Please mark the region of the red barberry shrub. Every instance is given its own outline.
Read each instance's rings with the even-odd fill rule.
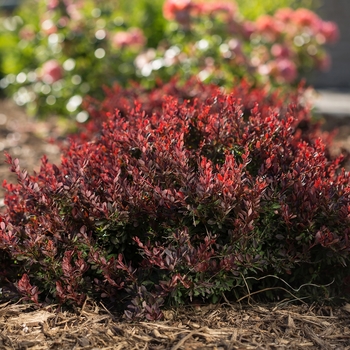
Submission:
[[[173,78],[170,82],[166,83],[158,82],[155,88],[150,90],[134,82],[130,88],[124,88],[117,84],[112,87],[103,87],[106,97],[102,102],[88,95],[84,101],[84,107],[91,117],[84,125],[84,131],[80,130],[79,136],[80,140],[91,140],[95,135],[100,133],[103,122],[107,119],[109,115],[117,110],[120,115],[123,116],[130,113],[136,106],[140,106],[142,110],[148,115],[156,113],[162,113],[162,108],[165,101],[164,96],[175,96],[179,104],[190,102],[197,98],[204,101],[217,91],[218,87],[214,85],[200,83],[197,79],[193,78],[182,84],[179,83],[178,78]],[[247,89],[248,85],[244,88]]]
[[[305,284],[331,284],[324,288],[330,296],[339,292],[342,281],[348,280],[350,218],[349,175],[341,167],[341,158],[330,159],[318,125],[312,122],[309,111],[298,102],[298,96],[272,95],[242,84],[228,94],[209,86],[188,100],[186,88],[172,91],[173,96],[160,96],[160,90],[129,97],[129,92],[120,90],[112,99],[110,94],[102,105],[100,117],[95,106],[92,122],[63,149],[61,166],[51,165],[44,156],[40,171],[31,175],[21,169],[17,160],[7,156],[12,170],[18,177],[18,184],[3,184],[7,190],[5,201],[6,207],[0,218],[0,247],[8,262],[7,279],[17,283],[19,291],[25,298],[38,302],[45,296],[46,300],[55,298],[62,303],[82,303],[87,295],[96,298],[104,298],[123,308],[127,317],[153,320],[162,318],[161,306],[166,301],[184,302],[199,297],[216,301],[223,295],[238,297],[267,286],[286,289],[283,279],[296,288]],[[91,129],[94,118],[100,119]],[[304,286],[298,292],[309,291]]]

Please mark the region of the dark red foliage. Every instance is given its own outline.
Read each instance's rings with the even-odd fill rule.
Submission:
[[[18,285],[19,292],[37,302],[37,291],[49,298],[56,298],[62,303],[82,303],[87,295],[108,299],[124,308],[126,316],[154,320],[163,317],[160,309],[164,301],[182,302],[200,297],[217,301],[224,292],[237,297],[247,293],[247,287],[252,289],[261,287],[260,279],[272,274],[288,280],[296,288],[305,283],[330,283],[333,277],[329,270],[337,271],[336,282],[327,289],[330,294],[348,277],[350,220],[349,175],[340,167],[341,159],[330,159],[318,124],[312,123],[309,111],[299,103],[299,94],[287,97],[252,89],[246,84],[239,85],[228,95],[215,88],[191,82],[182,88],[170,84],[150,92],[115,89],[111,91],[101,107],[87,107],[93,116],[85,130],[73,138],[63,153],[61,166],[52,165],[44,157],[39,174],[29,175],[8,155],[11,168],[18,176],[18,185],[6,184],[6,210],[0,217],[0,247],[15,263],[6,278],[15,281],[18,275],[23,276]]]
[[[88,122],[84,125],[84,130],[79,133],[80,140],[90,140],[101,132],[102,124],[112,114],[117,110],[120,115],[123,116],[133,113],[133,109],[140,109],[148,115],[156,113],[162,113],[162,108],[167,96],[174,96],[179,103],[190,102],[197,98],[199,98],[204,101],[218,91],[218,87],[214,85],[206,85],[199,83],[197,79],[193,78],[188,81],[183,85],[179,84],[176,78],[167,83],[158,82],[158,86],[150,91],[135,82],[131,88],[124,88],[116,84],[113,88],[105,87],[104,89],[106,97],[102,102],[91,97],[85,97],[84,106],[91,117]]]
[[[18,281],[17,286],[18,291],[23,295],[23,300],[28,300],[32,301],[37,304],[38,304],[38,287],[36,286],[32,286],[29,279],[28,275],[24,273],[22,276],[22,278]]]

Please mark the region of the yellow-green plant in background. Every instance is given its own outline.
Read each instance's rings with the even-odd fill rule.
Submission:
[[[321,4],[321,0],[267,0],[263,1],[257,0],[236,0],[241,12],[245,18],[252,20],[256,19],[263,14],[272,14],[280,8],[290,7],[291,8],[296,9],[301,7],[306,8],[313,10],[317,9]]]

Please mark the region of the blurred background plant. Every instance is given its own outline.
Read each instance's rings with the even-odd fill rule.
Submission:
[[[327,69],[330,63],[329,58],[323,47],[325,43],[337,41],[338,33],[335,23],[322,21],[315,13],[308,9],[300,8],[294,10],[290,8],[279,8],[273,15],[263,14],[254,21],[247,20],[239,11],[238,7],[233,1],[213,2],[193,2],[189,0],[167,0],[164,6],[164,15],[168,22],[166,36],[166,40],[158,46],[157,51],[150,49],[138,56],[135,62],[137,68],[142,76],[152,76],[152,81],[159,74],[165,80],[176,74],[188,78],[193,75],[197,75],[200,80],[224,86],[232,84],[233,80],[244,78],[256,84],[263,84],[270,87],[282,85],[296,85],[313,69]]]
[[[144,45],[153,46],[161,39],[165,22],[162,17],[162,0],[145,0],[138,3],[138,11],[132,11],[132,2],[117,2],[100,1],[24,0],[11,16],[4,16],[1,21],[0,47],[2,60],[2,70],[4,77],[1,81],[1,86],[7,94],[12,96],[17,104],[26,106],[30,114],[42,116],[53,113],[60,115],[77,115],[83,95],[92,94],[97,97],[102,97],[102,86],[112,84],[115,80],[124,85],[128,79],[136,78],[133,62]],[[78,114],[78,119],[87,118],[84,114]],[[142,32],[137,26],[145,28]]]
[[[176,74],[183,81],[194,75],[203,81],[229,86],[237,79],[245,78],[255,84],[263,84],[271,88],[281,85],[294,86],[306,75],[314,69],[326,69],[329,65],[329,59],[323,44],[337,40],[338,33],[335,24],[323,21],[311,11],[299,7],[316,8],[316,0],[285,0],[258,2],[230,1],[150,0],[110,2],[106,0],[24,0],[12,15],[2,17],[0,23],[0,51],[1,75],[0,86],[8,96],[12,96],[18,105],[25,106],[29,114],[44,117],[51,114],[74,118],[83,123],[89,116],[81,107],[84,96],[90,95],[98,99],[104,97],[103,86],[110,86],[116,83],[126,87],[133,80],[148,88],[154,87],[159,77],[165,82]],[[287,6],[295,10],[282,8]]]

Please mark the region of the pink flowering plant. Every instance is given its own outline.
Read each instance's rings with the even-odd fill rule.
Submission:
[[[330,59],[323,45],[337,41],[339,35],[337,25],[332,22],[324,21],[311,10],[301,8],[294,10],[290,8],[279,9],[272,15],[262,15],[254,21],[248,21],[240,13],[237,5],[233,2],[223,2],[184,0],[167,0],[163,7],[164,17],[169,20],[167,41],[156,51],[150,50],[137,58],[136,65],[143,75],[149,75],[152,70],[157,70],[162,65],[166,68],[161,71],[166,76],[175,74],[180,71],[184,76],[195,74],[203,81],[215,82],[221,85],[231,84],[232,80],[238,77],[248,79],[255,83],[263,83],[273,87],[286,84],[295,85],[304,77],[314,69],[327,70],[330,64]]]
[[[323,45],[337,41],[338,29],[334,23],[322,21],[313,11],[301,8],[295,9],[285,8],[248,20],[240,11],[240,2],[203,0],[145,0],[113,3],[103,0],[25,0],[14,16],[3,18],[0,27],[0,34],[3,77],[0,81],[0,87],[20,105],[25,105],[31,114],[37,115],[54,114],[76,117],[80,122],[86,120],[89,116],[80,108],[85,95],[91,95],[100,99],[104,97],[103,86],[112,86],[115,82],[126,87],[132,81],[139,81],[143,87],[152,88],[160,77],[164,82],[175,76],[184,81],[195,74],[201,81],[216,83],[223,86],[230,86],[234,79],[247,79],[253,84],[262,84],[271,88],[278,86],[296,86],[302,78],[314,69],[326,70],[331,63]],[[288,0],[279,0],[279,4],[288,4]]]

